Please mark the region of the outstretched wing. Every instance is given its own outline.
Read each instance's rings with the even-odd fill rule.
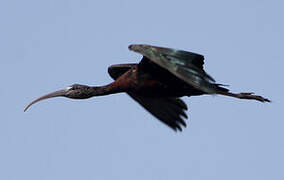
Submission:
[[[206,73],[203,68],[204,61],[204,57],[198,54],[185,51],[167,48],[158,47],[147,45],[130,45],[129,48],[131,50],[137,52],[141,54],[145,57],[142,61],[149,61],[153,62],[171,73],[178,78],[197,89],[210,94],[216,93],[219,88],[217,84],[215,84],[215,80]]]
[[[174,130],[182,130],[181,126],[187,127],[186,126],[186,124],[182,117],[187,118],[187,116],[184,112],[188,109],[186,105],[181,99],[177,98],[154,98],[142,97],[137,95],[133,93],[128,93],[128,95],[129,95],[149,112],[161,121],[167,125]],[[118,65],[113,65],[108,68],[108,72],[113,79],[116,79],[137,64],[120,64]]]

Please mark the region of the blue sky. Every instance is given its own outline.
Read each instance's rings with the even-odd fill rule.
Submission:
[[[42,1],[22,0],[0,1],[0,78],[1,82],[0,91],[1,104],[0,125],[0,179],[7,180],[115,179],[119,180],[132,179],[178,179],[182,180],[193,179],[201,180],[206,179],[283,179],[284,146],[283,117],[283,49],[284,45],[283,2],[274,0],[270,1],[257,1],[249,0],[227,1],[223,0],[209,1],[202,0],[196,1],[147,1],[119,0],[115,1],[57,0]],[[267,104],[217,96],[207,96],[184,98],[189,107],[189,126],[181,133],[175,133],[157,120],[125,94],[119,94],[79,101],[61,98],[44,101],[35,105],[27,113],[23,112],[25,105],[39,96],[75,83],[94,85],[108,84],[112,80],[107,73],[107,67],[113,64],[138,62],[141,56],[127,50],[127,46],[132,43],[143,43],[181,49],[203,54],[205,58],[205,70],[220,83],[228,84],[233,92],[253,92],[270,98],[274,102]]]

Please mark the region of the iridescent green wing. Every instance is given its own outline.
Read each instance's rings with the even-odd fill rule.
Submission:
[[[210,94],[216,93],[219,87],[215,84],[215,80],[211,77],[203,70],[204,58],[203,56],[198,54],[185,51],[167,48],[158,47],[147,45],[130,45],[129,48],[131,50],[139,53],[143,55],[146,59],[151,61],[163,68],[167,70],[175,76],[180,79],[197,89]],[[142,59],[145,60],[145,58]]]

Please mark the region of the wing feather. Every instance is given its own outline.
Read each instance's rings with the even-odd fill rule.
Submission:
[[[128,93],[131,97],[135,100],[149,112],[158,119],[174,130],[177,131],[177,130],[182,131],[181,125],[182,126],[186,127],[186,123],[182,117],[187,118],[184,111],[187,109],[180,107],[176,101],[183,101],[177,98],[151,98],[138,96],[134,94]]]

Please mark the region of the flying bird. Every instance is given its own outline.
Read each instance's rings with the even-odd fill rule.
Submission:
[[[139,63],[131,64],[123,64],[113,65],[108,68],[108,73],[115,80],[104,86],[91,86],[76,84],[71,85],[64,89],[56,91],[40,97],[36,99],[26,106],[25,111],[33,104],[42,100],[55,97],[65,97],[75,99],[85,99],[93,97],[125,92],[159,120],[174,130],[178,130],[182,131],[182,126],[186,127],[186,122],[187,116],[185,112],[188,106],[179,97],[186,96],[197,96],[207,94],[215,95],[213,94],[228,96],[241,99],[247,99],[256,100],[262,102],[270,102],[270,100],[251,93],[232,93],[221,84],[217,84],[213,78],[205,72],[203,67],[204,63],[204,58],[202,55],[181,50],[153,46],[141,44],[142,45],[129,45],[129,50],[142,54],[143,58]]]

